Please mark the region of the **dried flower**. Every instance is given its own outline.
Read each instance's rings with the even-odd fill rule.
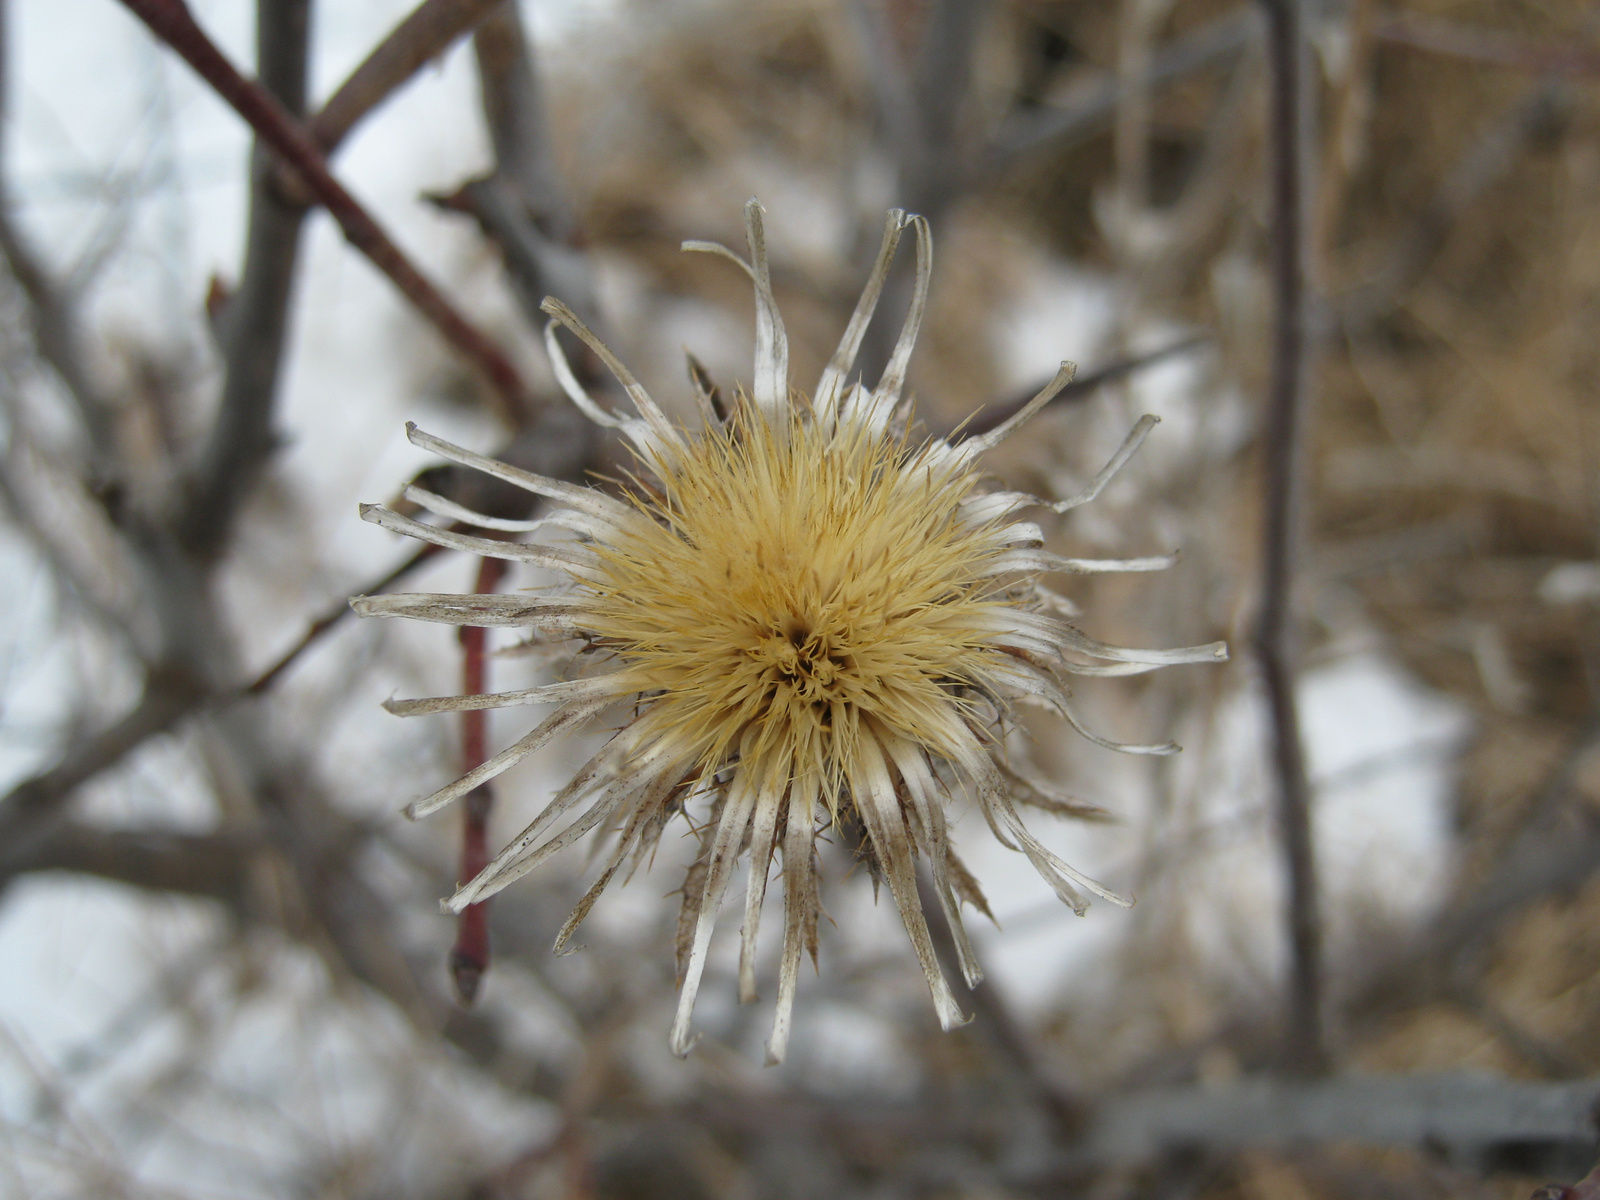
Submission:
[[[557,708],[511,748],[407,810],[413,818],[434,812],[561,735],[615,711],[631,716],[521,834],[447,902],[452,911],[486,898],[595,829],[614,840],[603,869],[556,938],[559,952],[615,873],[645,856],[677,813],[700,827],[703,848],[685,883],[677,949],[682,990],[670,1045],[680,1055],[691,1046],[690,1018],[716,916],[742,853],[750,858],[740,961],[740,999],[755,1000],[754,952],[770,866],[781,855],[786,920],[770,1060],[783,1060],[802,951],[815,955],[819,902],[816,837],[831,825],[854,828],[874,879],[886,878],[946,1029],[965,1020],[937,964],[916,886],[916,862],[925,861],[970,986],[982,977],[958,911],[963,899],[987,912],[981,893],[948,844],[946,811],[953,793],[970,792],[1001,842],[1022,852],[1065,902],[1082,914],[1086,891],[1129,904],[1052,853],[1022,825],[1015,802],[1086,817],[1099,811],[1061,797],[1009,759],[1005,732],[1014,701],[1043,702],[1095,743],[1141,754],[1169,754],[1174,745],[1117,745],[1082,729],[1061,676],[1137,674],[1167,664],[1225,659],[1222,643],[1157,652],[1116,648],[1090,638],[1063,618],[1074,610],[1036,582],[1042,572],[1155,571],[1171,559],[1074,560],[1043,551],[1039,526],[1013,517],[1028,506],[1064,511],[1093,499],[1139,446],[1155,420],[1146,416],[1087,490],[1059,504],[986,488],[976,461],[1052,399],[1072,376],[1069,363],[1029,404],[992,432],[958,441],[913,439],[901,386],[926,299],[932,250],[925,220],[892,211],[871,278],[810,401],[789,391],[785,331],[771,292],[759,204],[746,206],[750,263],[717,244],[685,243],[732,258],[754,279],[758,322],[753,390],[722,414],[702,387],[695,388],[707,428],[695,435],[674,426],[612,353],[560,302],[546,300],[548,350],[563,389],[589,417],[629,438],[642,470],[621,497],[529,474],[407,427],[413,443],[555,502],[549,516],[522,523],[486,517],[414,488],[407,495],[444,517],[512,533],[558,527],[577,538],[533,545],[467,536],[367,505],[364,519],[441,546],[562,571],[571,582],[551,592],[514,595],[401,594],[355,598],[358,613],[531,630],[538,638],[582,642],[568,680],[508,693],[390,702],[399,715],[538,704]],[[903,229],[916,229],[917,271],[913,301],[887,367],[873,390],[848,379]],[[606,411],[579,386],[554,335],[564,325],[604,361],[631,399],[637,416]]]

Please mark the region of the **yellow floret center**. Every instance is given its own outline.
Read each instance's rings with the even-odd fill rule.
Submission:
[[[992,540],[961,519],[958,509],[977,481],[969,468],[934,461],[930,448],[851,426],[825,431],[801,416],[779,429],[742,405],[731,423],[647,464],[658,482],[631,494],[639,518],[623,534],[595,547],[602,567],[593,587],[591,627],[621,659],[630,684],[645,695],[652,735],[676,759],[691,759],[703,770],[718,770],[735,751],[760,757],[767,768],[789,775],[814,770],[832,793],[852,782],[853,745],[875,725],[936,749],[947,739],[958,688],[982,684],[993,649],[975,612],[1003,603],[983,567],[995,552]]]

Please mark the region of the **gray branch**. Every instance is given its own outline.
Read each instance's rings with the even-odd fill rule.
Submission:
[[[479,71],[482,108],[495,155],[495,167],[487,176],[467,182],[455,194],[437,199],[442,206],[469,214],[502,254],[511,291],[531,324],[538,329],[546,323],[540,305],[547,295],[558,295],[590,323],[597,324],[591,271],[586,256],[576,248],[577,221],[553,158],[553,146],[535,52],[526,34],[514,0],[504,0],[485,17],[474,32],[473,43]],[[587,382],[597,383],[603,374],[585,351],[573,365]]]
[[[1291,1071],[1310,1074],[1324,1069],[1322,936],[1310,799],[1295,685],[1296,616],[1293,603],[1303,497],[1303,433],[1308,388],[1306,150],[1309,91],[1299,0],[1261,0],[1267,23],[1268,56],[1271,67],[1270,110],[1274,330],[1270,390],[1265,413],[1261,594],[1255,645],[1269,704],[1278,832],[1287,880],[1285,918],[1291,965],[1286,1008],[1284,1064]]]
[[[79,785],[115,764],[148,739],[169,729],[199,706],[205,694],[200,682],[182,671],[157,671],[148,675],[142,700],[129,714],[67,756],[57,766],[18,785],[0,803],[0,873],[10,869],[13,864],[26,860],[61,821],[65,803]]]
[[[1034,1177],[1070,1175],[1109,1164],[1148,1161],[1182,1149],[1218,1153],[1251,1149],[1294,1149],[1345,1144],[1437,1149],[1464,1163],[1490,1163],[1517,1146],[1542,1147],[1559,1157],[1593,1155],[1600,1138],[1596,1105],[1600,1100],[1600,1078],[1562,1084],[1523,1082],[1482,1075],[1348,1076],[1304,1083],[1249,1080],[1224,1086],[1186,1086],[1135,1092],[1105,1101],[1092,1113],[1081,1143],[1033,1171]]]
[[[500,0],[423,0],[372,52],[336,91],[309,123],[310,133],[329,154],[340,145],[351,129],[472,26]]]
[[[1251,7],[1246,7],[1208,23],[1155,53],[1142,77],[1131,82],[1110,76],[1070,103],[1059,108],[1034,110],[1016,115],[998,132],[978,169],[981,177],[1006,168],[1023,156],[1046,149],[1059,150],[1107,128],[1127,95],[1134,91],[1152,91],[1213,66],[1231,62],[1257,35],[1260,21]]]
[[[190,486],[191,497],[178,523],[180,538],[190,550],[206,558],[218,554],[236,512],[274,448],[273,424],[301,231],[307,208],[284,193],[272,153],[257,138],[252,150],[252,185],[245,265],[237,290],[226,299],[217,321],[224,362],[224,380],[218,412]],[[308,65],[310,0],[260,0],[257,25],[259,82],[297,118],[305,113]]]

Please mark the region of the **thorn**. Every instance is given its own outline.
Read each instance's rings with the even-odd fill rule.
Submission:
[[[449,961],[449,970],[458,1001],[464,1007],[472,1007],[475,1002],[487,965],[475,960],[471,955],[458,948],[451,950]]]
[[[212,329],[213,334],[220,337],[227,307],[232,298],[233,290],[216,272],[210,276],[204,302],[205,312]]]

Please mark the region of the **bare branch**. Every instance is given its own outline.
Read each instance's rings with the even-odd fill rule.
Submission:
[[[218,900],[234,910],[244,909],[248,854],[260,850],[256,840],[231,833],[199,834],[98,828],[78,821],[64,821],[36,843],[29,854],[6,853],[0,867],[0,887],[19,874],[52,871],[63,871],[90,875],[151,891],[161,891]]]
[[[352,613],[348,599],[342,598],[310,623],[302,637],[254,680],[237,691],[239,696],[258,696],[268,691],[285,672],[320,638]],[[425,561],[441,552],[439,548],[431,545],[421,548],[378,581],[362,590],[359,594],[370,595],[384,592]]]
[[[470,215],[501,251],[512,291],[529,322],[539,328],[547,321],[539,306],[547,295],[559,295],[589,323],[597,323],[593,278],[587,259],[576,246],[577,220],[554,163],[548,117],[533,48],[525,34],[515,2],[508,0],[494,9],[475,31],[473,41],[479,69],[482,104],[497,163],[489,176],[469,181],[451,195],[435,199],[441,206]],[[573,364],[586,383],[596,383],[606,374],[592,354],[584,349]]]
[[[85,369],[86,360],[73,311],[15,224],[5,156],[0,152],[0,254],[27,299],[38,356],[56,372],[77,410],[95,459],[92,467],[103,483],[114,467],[115,445],[110,419],[111,407]],[[10,50],[8,12],[0,3],[0,132],[8,126],[9,101],[7,61]]]
[[[571,238],[576,222],[563,185],[555,169],[547,113],[532,47],[526,37],[515,0],[502,0],[477,27],[472,40],[479,71],[482,103],[495,155],[495,173],[510,182],[543,231],[550,238],[561,241]]]
[[[981,40],[979,33],[989,5],[987,0],[933,0],[927,7],[926,25],[911,56],[896,45],[887,7],[860,0],[855,10],[871,60],[869,75],[878,109],[880,139],[899,172],[897,202],[935,222],[952,197],[969,182],[960,126],[969,95],[974,53]]]
[[[25,856],[58,817],[60,809],[81,784],[116,765],[148,739],[165,732],[208,704],[224,703],[264,694],[318,639],[351,613],[344,599],[311,625],[301,639],[268,669],[245,686],[221,695],[205,688],[193,675],[177,670],[153,670],[148,677],[143,697],[130,713],[65,757],[59,765],[16,786],[0,802],[0,870],[16,856]],[[439,550],[426,546],[365,590],[366,594],[385,591]]]
[[[1540,41],[1494,30],[1476,29],[1449,22],[1413,17],[1391,16],[1373,23],[1372,35],[1376,40],[1442,55],[1502,66],[1546,77],[1557,75],[1580,79],[1600,76],[1600,53],[1584,46]]]
[[[1164,1151],[1200,1147],[1217,1154],[1246,1149],[1353,1143],[1373,1146],[1440,1147],[1468,1160],[1492,1161],[1497,1150],[1520,1143],[1592,1147],[1596,1139],[1596,1104],[1600,1097],[1600,1079],[1569,1083],[1531,1083],[1473,1075],[1425,1075],[1406,1077],[1358,1076],[1303,1083],[1246,1081],[1226,1087],[1187,1086],[1136,1092],[1108,1099],[1093,1114],[1082,1142],[1063,1155],[1049,1174],[1072,1174],[1094,1165],[1148,1161]]]
[[[217,554],[238,508],[273,449],[278,380],[288,328],[290,300],[305,209],[277,186],[274,158],[258,134],[253,151],[253,177],[245,264],[238,286],[215,318],[224,360],[224,380],[217,414],[191,484],[188,504],[176,523],[181,540],[204,558]],[[278,101],[287,115],[298,118],[304,115],[307,88],[310,0],[261,0],[257,7],[258,85]]]
[[[308,131],[327,155],[333,153],[354,126],[481,19],[500,0],[425,0],[385,37],[309,122]]]
[[[1050,407],[1083,399],[1104,385],[1122,380],[1146,368],[1183,355],[1212,343],[1213,334],[1200,332],[1178,340],[1149,352],[1120,359],[1074,379],[1063,387],[1050,402]],[[1038,389],[1032,387],[1026,394],[991,409],[983,409],[959,427],[959,435],[964,438],[984,434],[1001,426],[1025,406]]]
[[[962,123],[968,108],[974,59],[989,0],[934,0],[925,6],[925,21],[914,46],[905,45],[895,6],[876,0],[856,0],[853,9],[868,59],[867,75],[877,110],[877,138],[881,153],[895,167],[895,204],[936,223],[960,194],[985,176],[972,168],[981,148]],[[879,373],[891,359],[897,334],[894,321],[877,321],[867,325],[857,364],[867,377]],[[912,302],[914,279],[904,261],[891,269],[882,300],[885,311],[905,311]]]
[[[340,226],[347,239],[384,273],[465,360],[480,370],[503,405],[503,416],[515,425],[532,404],[519,371],[497,345],[459,313],[450,301],[420,272],[380,226],[329,171],[319,146],[267,91],[240,75],[194,20],[183,0],[123,0],[124,4],[193,67],[303,179],[307,186]]]
[[[1572,103],[1571,87],[1559,79],[1534,85],[1486,128],[1457,161],[1393,246],[1383,254],[1383,267],[1373,279],[1340,298],[1336,316],[1348,333],[1358,332],[1390,311],[1421,278],[1463,213],[1503,179],[1542,132],[1549,130]]]
[[[969,991],[974,1013],[974,1034],[987,1043],[995,1060],[1015,1084],[1025,1100],[1040,1109],[1063,1136],[1071,1137],[1079,1133],[1088,1110],[1085,1100],[1069,1091],[1048,1069],[1047,1064],[995,984],[985,978]],[[958,957],[948,918],[931,920],[927,923],[942,970],[959,977]],[[941,905],[927,878],[919,871],[918,880],[919,898],[925,913],[940,913]]]
[[[155,670],[147,677],[143,697],[132,712],[70,754],[55,767],[16,786],[0,803],[0,868],[32,853],[38,842],[58,820],[64,804],[78,786],[118,762],[147,739],[169,729],[200,706],[206,694],[200,682],[188,674],[173,670]]]
[[[996,137],[977,169],[981,177],[1003,169],[1022,156],[1046,148],[1059,148],[1098,132],[1110,124],[1127,92],[1136,91],[1150,92],[1206,68],[1230,61],[1247,47],[1257,31],[1257,18],[1248,6],[1206,24],[1153,55],[1147,70],[1134,81],[1110,77],[1064,108],[1033,111],[1012,118]]]
[[[1301,502],[1301,428],[1306,390],[1306,221],[1304,207],[1305,46],[1300,25],[1299,0],[1260,0],[1266,16],[1271,79],[1272,260],[1276,310],[1271,389],[1264,438],[1265,463],[1261,599],[1255,642],[1269,704],[1279,829],[1288,883],[1286,914],[1291,961],[1284,1066],[1297,1073],[1314,1073],[1324,1068],[1321,933],[1308,784],[1294,684],[1292,586]]]
[[[428,1036],[442,1036],[481,1065],[503,1068],[521,1055],[505,1042],[493,1021],[434,1002],[385,933],[376,899],[349,869],[348,859],[365,840],[363,831],[346,820],[326,820],[333,812],[318,804],[314,811],[324,827],[313,837],[309,825],[268,823],[306,890],[306,912],[257,911],[258,899],[250,894],[252,862],[276,848],[256,833],[232,832],[196,834],[157,830],[110,830],[68,820],[34,843],[27,854],[6,853],[0,860],[0,889],[22,874],[58,871],[89,875],[146,890],[217,900],[246,920],[283,920],[335,965],[395,1001]]]
[[[67,303],[15,225],[7,192],[0,184],[0,254],[28,300],[35,347],[40,358],[56,373],[77,409],[79,419],[88,437],[95,459],[92,468],[104,483],[115,462],[115,447],[110,418],[111,406],[88,374],[77,325]]]

